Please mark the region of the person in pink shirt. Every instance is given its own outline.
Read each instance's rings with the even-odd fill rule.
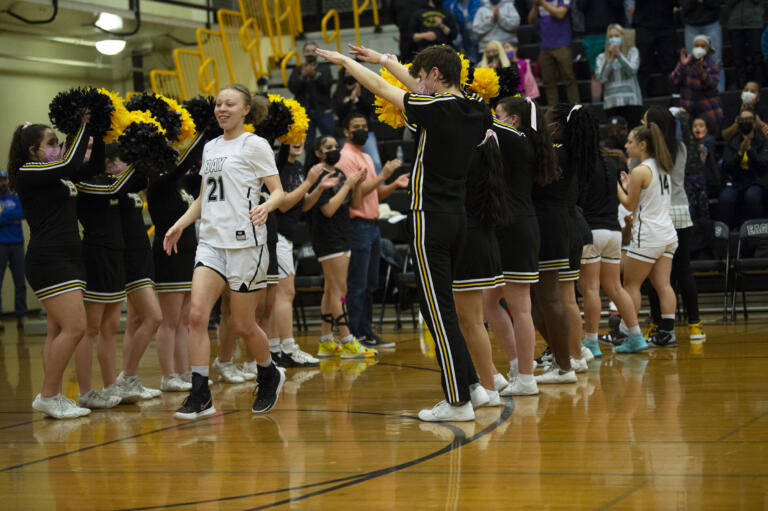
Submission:
[[[361,150],[368,137],[368,126],[366,117],[358,112],[353,112],[344,121],[344,135],[347,141],[341,151],[341,157],[336,166],[348,176],[362,169],[366,169],[366,176],[355,189],[355,194],[361,194],[360,208],[350,208],[351,225],[349,238],[351,249],[351,254],[348,272],[346,297],[349,317],[349,329],[362,345],[374,348],[393,348],[395,343],[383,341],[373,330],[372,323],[373,294],[378,286],[381,235],[377,222],[379,215],[379,201],[387,197],[398,188],[407,188],[409,183],[409,174],[403,174],[389,184],[383,184],[403,163],[396,159],[388,162],[383,166],[381,174],[377,175],[372,158]]]

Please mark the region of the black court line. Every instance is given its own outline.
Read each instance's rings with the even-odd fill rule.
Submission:
[[[68,456],[73,454],[77,454],[98,448],[128,440],[150,435],[182,427],[187,425],[212,419],[240,412],[242,410],[233,410],[216,414],[206,417],[153,430],[146,432],[128,436],[89,446],[47,457],[0,469],[0,473],[6,472]]]
[[[27,421],[20,423],[13,424],[0,427],[0,430],[10,429],[13,428],[38,422],[48,420],[44,418],[38,418],[40,419],[35,419]]]
[[[287,499],[251,509],[256,510],[280,506],[284,504],[303,500],[367,481],[414,466],[466,445],[493,431],[510,417],[514,409],[514,403],[510,400],[505,400],[505,406],[499,418],[484,429],[468,439],[460,428],[446,423],[433,423],[450,430],[454,433],[454,440],[443,448],[416,459],[393,466],[361,474],[293,487],[246,494],[196,501],[135,508],[122,509],[118,511],[142,511],[171,508],[237,500],[307,489],[320,486],[336,485],[303,495]],[[275,410],[275,412],[284,411],[292,411],[340,413],[386,416],[418,420],[417,417],[376,412],[335,410],[296,409],[294,410]]]
[[[598,507],[595,511],[602,511],[608,509],[614,505],[635,493],[644,487],[648,485],[649,480],[645,480],[640,484],[636,487],[629,490],[623,494],[615,498],[603,505]]]
[[[388,363],[384,362],[380,362],[375,365],[381,366],[396,367],[400,368],[404,368],[421,370],[440,373],[440,369],[434,368],[430,368],[418,366],[404,364]]]
[[[759,415],[750,420],[731,431],[718,439],[719,442],[723,442],[725,440],[729,437],[734,435],[740,431],[744,429],[768,415],[768,411],[764,413]]]

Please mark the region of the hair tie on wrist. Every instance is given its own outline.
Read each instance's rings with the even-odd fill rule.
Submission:
[[[488,128],[486,132],[483,140],[479,145],[478,143],[478,147],[482,146],[487,143],[487,142],[492,136],[495,140],[498,145],[498,140],[496,132],[492,129]]]
[[[383,54],[381,57],[379,64],[382,66],[385,66],[386,62],[392,55],[390,54]]]
[[[576,111],[581,109],[583,105],[581,104],[577,104],[575,105],[574,105],[568,114],[566,118],[566,122],[569,122],[572,114]]]
[[[531,118],[531,127],[533,131],[537,131],[537,116],[535,102],[529,97],[525,97],[526,101],[530,104],[531,108],[530,116]]]

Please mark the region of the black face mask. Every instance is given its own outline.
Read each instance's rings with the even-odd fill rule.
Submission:
[[[325,152],[325,163],[330,166],[334,166],[340,159],[340,151],[337,149]]]
[[[754,127],[754,123],[751,121],[740,121],[738,124],[739,129],[742,134],[747,135],[749,134],[753,131]]]
[[[364,145],[368,138],[368,130],[364,129],[358,129],[351,132],[351,142],[356,145],[360,146]]]
[[[500,4],[501,0],[490,0],[490,4],[493,6]]]
[[[315,63],[317,59],[317,56],[313,54],[308,54],[310,55],[305,55],[305,61],[308,63]]]

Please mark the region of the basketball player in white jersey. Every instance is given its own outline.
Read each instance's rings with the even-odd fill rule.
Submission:
[[[194,419],[215,413],[208,382],[210,351],[208,324],[210,313],[218,297],[229,288],[232,325],[235,333],[243,338],[258,361],[258,392],[252,408],[253,413],[265,413],[274,407],[285,379],[284,371],[276,366],[271,359],[266,336],[255,320],[255,311],[264,294],[267,280],[268,255],[265,224],[268,214],[279,206],[284,196],[272,149],[263,138],[245,131],[245,121],[257,125],[267,117],[269,102],[264,96],[253,97],[244,86],[235,84],[222,89],[217,96],[215,114],[223,135],[207,143],[204,149],[201,170],[202,180],[200,196],[166,234],[163,246],[168,254],[174,249],[182,231],[196,220],[201,219],[191,297],[189,345],[193,387],[183,405],[174,413],[177,419]],[[260,204],[259,193],[264,183],[271,194],[269,198]]]
[[[660,297],[662,317],[670,314],[674,317],[676,306],[676,297],[670,283],[672,260],[678,243],[677,234],[670,216],[671,194],[671,181],[668,176],[674,165],[661,131],[657,125],[652,122],[634,129],[630,133],[625,147],[630,158],[636,158],[642,162],[632,170],[630,175],[622,171],[621,182],[618,186],[618,197],[621,204],[634,215],[631,238],[624,270],[624,286],[634,302],[635,310],[639,311],[641,303],[641,284],[648,277]],[[632,331],[630,336],[614,351],[621,353],[631,353],[647,349],[648,345],[642,335]],[[674,319],[662,329],[674,337]]]

